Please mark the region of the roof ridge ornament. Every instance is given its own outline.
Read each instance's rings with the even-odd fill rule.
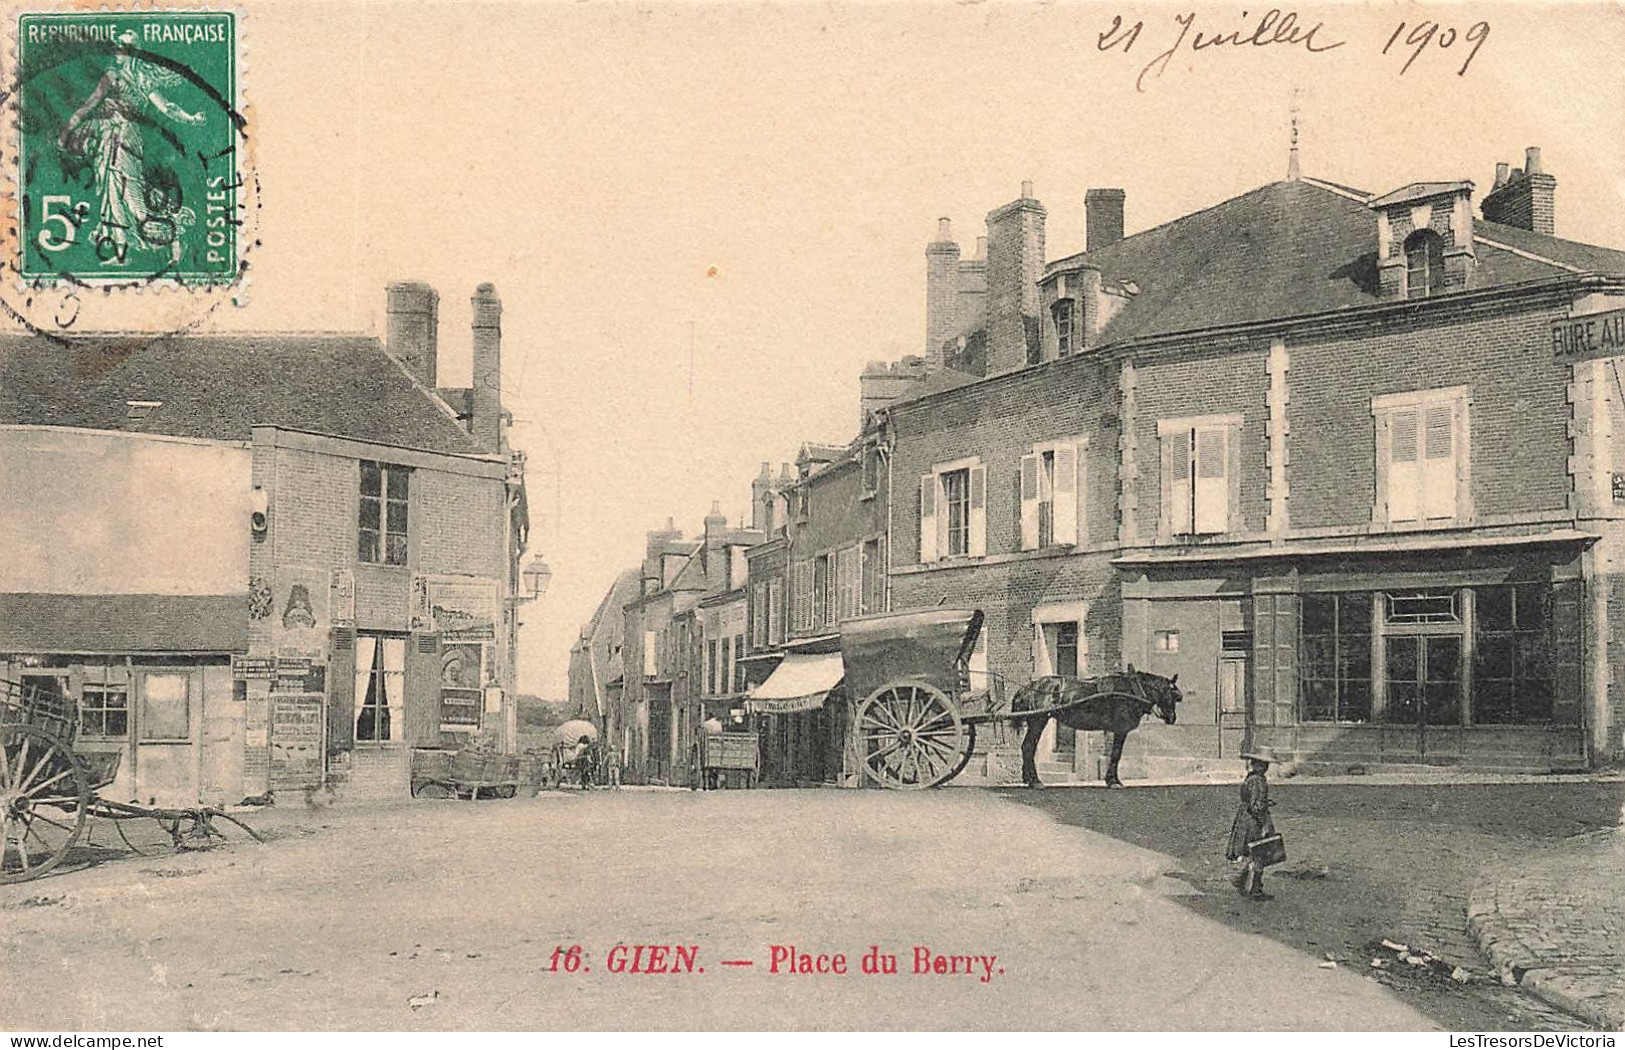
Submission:
[[[1286,179],[1290,181],[1299,181],[1301,176],[1299,157],[1300,110],[1299,105],[1302,93],[1301,88],[1293,87],[1290,105],[1290,125],[1289,158]]]

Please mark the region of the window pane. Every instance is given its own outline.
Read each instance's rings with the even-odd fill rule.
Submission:
[[[1303,682],[1304,718],[1310,721],[1331,721],[1335,719],[1336,709],[1336,689],[1333,681],[1322,679],[1310,679]]]
[[[1369,722],[1371,715],[1371,702],[1372,690],[1370,677],[1361,678],[1350,678],[1342,684],[1342,697],[1338,720],[1348,722]]]
[[[1480,630],[1476,635],[1475,680],[1489,678],[1511,679],[1513,675],[1514,657],[1514,641],[1511,632],[1490,632]]]
[[[1336,595],[1304,594],[1301,599],[1302,619],[1302,629],[1304,634],[1331,635],[1335,630]]]
[[[392,467],[387,470],[387,480],[388,496],[392,499],[406,499],[408,495],[408,485],[409,473],[406,469],[399,467]]]
[[[1338,628],[1341,635],[1368,637],[1371,632],[1371,620],[1372,598],[1369,592],[1345,594],[1339,596],[1339,615]]]
[[[405,565],[407,561],[407,536],[399,534],[388,534],[387,539],[387,554],[386,563],[392,565]]]
[[[381,472],[379,466],[375,463],[364,461],[360,464],[361,488],[361,493],[365,495],[378,496],[381,492]]]
[[[1513,588],[1509,586],[1479,587],[1475,591],[1475,613],[1480,631],[1504,631],[1511,630],[1513,626],[1513,610],[1512,606]]]
[[[390,500],[387,506],[387,519],[388,531],[392,533],[405,533],[407,529],[407,503],[398,501]]]
[[[376,563],[380,561],[380,538],[378,532],[363,530],[358,534],[358,557],[362,562]]]
[[[1551,587],[1545,584],[1524,584],[1516,586],[1516,613],[1517,627],[1523,630],[1545,628],[1548,618],[1551,596]]]
[[[142,719],[142,740],[175,740],[186,739],[190,737],[188,691],[188,677],[182,674],[149,674],[144,675]]]
[[[380,526],[381,507],[379,499],[363,497],[360,501],[359,508],[359,528],[377,530]]]

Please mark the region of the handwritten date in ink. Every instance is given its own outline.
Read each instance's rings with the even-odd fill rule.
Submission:
[[[1384,56],[1398,45],[1401,51],[1407,47],[1413,49],[1399,72],[1403,76],[1428,48],[1435,45],[1442,50],[1448,50],[1460,42],[1463,47],[1470,47],[1457,75],[1463,77],[1490,34],[1490,24],[1485,21],[1477,21],[1461,34],[1453,27],[1429,20],[1424,20],[1412,26],[1405,22],[1400,22],[1382,49]]]
[[[1324,22],[1301,20],[1296,11],[1272,8],[1255,17],[1244,9],[1239,24],[1214,24],[1214,20],[1193,10],[1172,15],[1175,27],[1163,35],[1149,29],[1143,19],[1128,23],[1121,15],[1114,15],[1110,24],[1096,35],[1097,50],[1134,54],[1142,36],[1147,36],[1150,47],[1162,47],[1139,71],[1135,88],[1145,92],[1148,79],[1160,79],[1179,54],[1197,55],[1285,47],[1313,55],[1334,51],[1349,43]],[[1410,53],[1399,73],[1403,76],[1430,47],[1466,54],[1456,75],[1464,76],[1490,34],[1489,22],[1478,21],[1464,31],[1431,19],[1416,23],[1400,22],[1381,50],[1381,55]]]

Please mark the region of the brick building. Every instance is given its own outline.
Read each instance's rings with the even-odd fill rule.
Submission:
[[[619,673],[623,681],[617,698],[612,694],[607,729],[610,746],[618,748],[627,782],[689,785],[695,736],[706,717],[737,702],[738,663],[745,637],[745,551],[765,539],[758,530],[730,526],[715,504],[699,539],[685,540],[669,519],[666,529],[648,532],[638,592],[623,604],[624,631]]]
[[[874,429],[866,429],[847,447],[804,445],[793,476],[783,470],[776,485],[770,479],[766,463],[752,489],[760,528],[773,538],[747,553],[750,569],[750,652],[747,679],[752,688],[749,704],[762,740],[763,783],[787,786],[827,783],[855,784],[857,770],[847,752],[852,700],[843,688],[838,626],[842,620],[886,609],[886,542],[890,479],[885,452]]]
[[[480,739],[496,748],[512,748],[516,584],[528,525],[521,460],[507,445],[500,390],[500,302],[488,284],[474,294],[473,389],[436,391],[437,296],[421,284],[389,289],[388,339],[333,335],[183,337],[151,341],[8,339],[0,348],[0,545],[10,553],[0,572],[0,673],[70,697],[80,708],[85,748],[123,753],[113,797],[225,803],[265,791],[340,784],[352,793],[406,795],[411,751]]]
[[[1043,207],[1030,192],[989,213],[984,327],[968,332],[936,314],[958,300],[932,291],[949,277],[942,238],[927,247],[928,335],[948,362],[965,347],[981,347],[982,359],[957,361],[983,378],[906,399],[880,412],[898,494],[891,529],[892,608],[961,604],[986,609],[991,669],[1019,683],[1039,673],[1093,674],[1127,663],[1178,677],[1187,698],[1175,727],[1147,722],[1125,752],[1125,771],[1180,771],[1230,759],[1254,740],[1326,768],[1453,764],[1486,769],[1577,769],[1621,757],[1621,686],[1615,684],[1625,492],[1617,449],[1625,423],[1617,354],[1624,354],[1625,254],[1554,237],[1554,182],[1532,149],[1522,171],[1502,165],[1477,217],[1471,181],[1415,183],[1381,196],[1298,175],[1125,238],[1122,191],[1089,191],[1086,251],[1047,262]],[[1045,740],[1050,770],[1098,775],[1097,741]]]

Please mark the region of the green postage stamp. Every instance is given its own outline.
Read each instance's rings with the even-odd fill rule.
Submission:
[[[151,9],[123,11],[104,9],[18,16],[14,103],[17,120],[18,269],[32,286],[131,284],[169,281],[190,285],[225,284],[237,278],[241,255],[241,116],[238,111],[237,21],[231,12]]]

